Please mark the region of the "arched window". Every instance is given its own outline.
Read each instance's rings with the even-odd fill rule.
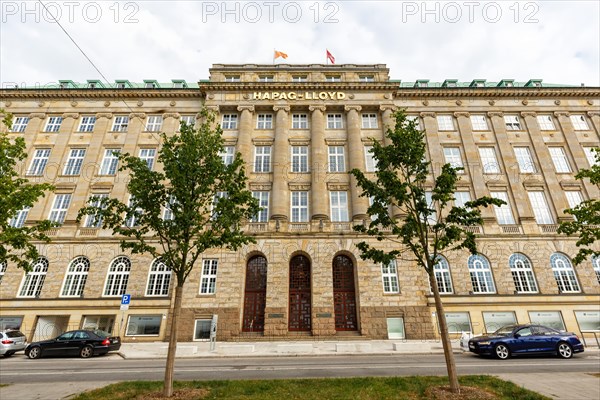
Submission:
[[[573,293],[580,292],[580,288],[572,265],[568,257],[561,253],[553,253],[550,259],[552,269],[560,292],[563,293]]]
[[[49,264],[48,260],[44,257],[40,257],[35,263],[32,268],[32,270],[25,275],[24,280],[19,293],[19,297],[39,297],[45,279]]]
[[[515,286],[515,290],[519,293],[536,293],[538,290],[531,262],[528,257],[520,253],[513,253],[509,259],[509,264]]]
[[[468,260],[468,268],[473,289],[473,293],[495,293],[495,289],[489,261],[483,256],[479,254],[475,254],[470,256]]]
[[[592,256],[592,262],[593,268],[595,272],[599,285],[600,283],[600,256]]]
[[[146,292],[146,296],[168,296],[171,278],[172,273],[170,268],[159,258],[156,258],[152,263],[149,274],[147,288]]]
[[[61,293],[61,296],[66,297],[78,297],[82,295],[85,287],[90,266],[90,262],[88,258],[83,256],[79,256],[71,261],[69,265]]]
[[[437,283],[439,293],[446,294],[453,293],[453,290],[449,264],[446,258],[442,256],[438,256],[437,262],[434,266],[434,271],[435,279]]]
[[[6,271],[7,267],[7,263],[8,262],[4,261],[0,263],[0,284],[1,282],[3,277]]]
[[[126,293],[129,275],[131,268],[131,262],[127,256],[119,256],[112,261],[108,273],[104,292],[104,296],[121,296]]]

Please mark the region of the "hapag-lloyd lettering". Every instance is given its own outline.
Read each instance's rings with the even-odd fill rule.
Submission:
[[[344,100],[347,95],[343,92],[328,92],[325,91],[321,92],[254,92],[252,99],[255,100]]]

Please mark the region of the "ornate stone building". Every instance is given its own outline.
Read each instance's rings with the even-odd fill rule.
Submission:
[[[568,258],[576,253],[575,240],[556,235],[557,224],[570,218],[563,210],[585,199],[599,197],[598,187],[573,179],[576,172],[593,162],[591,148],[600,146],[600,88],[544,84],[540,79],[521,84],[512,80],[433,83],[425,80],[409,83],[391,80],[386,65],[213,65],[209,79],[196,84],[118,81],[110,85],[95,81],[79,84],[64,80],[56,87],[2,89],[0,106],[14,115],[13,135],[25,137],[29,156],[21,168],[28,179],[52,182],[57,189],[10,221],[16,225],[47,218],[63,223],[51,233],[52,243],[39,246],[43,256],[28,275],[11,264],[0,267],[0,325],[19,327],[33,340],[71,328],[96,327],[120,334],[126,340],[163,340],[167,331],[171,290],[170,271],[158,261],[121,252],[116,238],[90,221],[74,222],[78,211],[91,195],[108,195],[128,202],[127,177],[117,169],[115,151],[140,155],[151,168],[160,168],[155,159],[159,143],[157,132],[175,132],[181,120],[193,124],[202,105],[217,112],[224,131],[226,162],[238,151],[246,161],[250,187],[265,209],[246,227],[258,241],[236,252],[216,251],[207,253],[190,276],[185,289],[180,340],[206,340],[213,316],[218,316],[218,339],[229,340],[260,336],[272,338],[358,336],[369,338],[431,338],[438,335],[433,300],[425,272],[403,259],[384,266],[361,260],[355,244],[366,239],[353,232],[352,225],[364,223],[368,201],[347,174],[354,167],[373,173],[375,167],[369,149],[374,140],[382,141],[394,110],[402,108],[424,128],[433,172],[446,162],[465,167],[455,201],[462,202],[488,194],[505,200],[509,205],[483,211],[485,226],[476,229],[480,254],[450,253],[439,262],[436,275],[452,332],[485,332],[510,322],[538,322],[577,332],[600,330],[600,259],[590,260],[574,268]],[[122,294],[131,294],[130,307],[120,307]]]

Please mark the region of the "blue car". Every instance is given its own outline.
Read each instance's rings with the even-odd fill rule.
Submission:
[[[572,357],[574,353],[583,352],[585,348],[577,336],[573,333],[561,332],[551,328],[539,325],[510,325],[501,328],[488,336],[476,337],[469,340],[469,351],[481,355],[492,355],[500,359],[505,360],[512,356],[520,355],[545,353],[550,354],[555,354],[562,358],[567,359]]]

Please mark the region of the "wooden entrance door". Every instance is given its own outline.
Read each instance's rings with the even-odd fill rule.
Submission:
[[[254,256],[248,261],[246,271],[246,280],[244,302],[244,308],[242,332],[264,332],[265,307],[266,303],[267,269],[267,262],[265,257],[261,256]]]
[[[351,259],[344,255],[339,255],[334,258],[333,263],[334,308],[335,312],[335,327],[337,331],[354,331],[358,329],[356,307],[354,272],[353,263]]]
[[[292,258],[290,262],[289,300],[289,323],[288,327],[289,331],[311,331],[311,273],[310,260],[305,256],[299,255]]]

